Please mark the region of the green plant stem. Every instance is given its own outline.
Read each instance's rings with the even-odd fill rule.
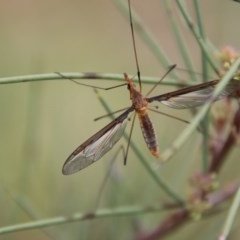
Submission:
[[[165,1],[160,1],[164,6],[168,15],[168,19],[169,19],[173,34],[174,34],[176,43],[183,59],[186,67],[189,71],[190,79],[192,81],[197,81],[196,75],[194,72],[194,68],[192,62],[193,62],[190,57],[190,54],[187,47],[186,42],[182,35],[178,26],[178,23],[174,17],[175,17],[171,8],[171,4],[175,3],[172,0],[172,2],[168,0],[163,0]]]
[[[95,211],[97,212],[80,213],[76,213],[72,215],[68,216],[59,216],[57,217],[40,220],[33,221],[20,224],[17,224],[9,226],[1,227],[0,230],[0,235],[4,235],[3,234],[32,229],[44,228],[45,227],[55,226],[60,224],[64,224],[77,221],[89,220],[90,219],[95,219],[111,217],[119,217],[124,216],[124,217],[133,215],[151,213],[155,213],[167,209],[163,206],[151,206],[147,207],[139,206],[127,206],[125,207],[121,207],[113,209],[102,209]]]
[[[205,174],[206,173],[208,169],[209,151],[209,114],[207,113],[202,122],[203,136],[202,158],[202,170]],[[202,20],[202,15],[200,9],[199,1],[198,0],[194,0],[193,2],[196,15],[197,19],[197,24],[199,29],[199,33],[203,40],[206,41],[206,38]],[[206,82],[208,78],[208,63],[206,60],[205,52],[201,49],[202,73],[203,73],[202,80],[204,82]]]
[[[204,117],[208,111],[214,101],[214,100],[221,92],[230,80],[237,70],[240,64],[240,58],[238,58],[234,63],[218,85],[216,87],[213,92],[211,99],[207,102],[204,105],[196,116],[184,131],[177,138],[171,145],[169,148],[164,151],[160,157],[161,161],[165,162],[170,159],[176,151],[180,149],[180,148],[183,144],[197,128],[200,122]]]
[[[9,77],[4,77],[0,78],[0,84],[7,84],[20,83],[29,82],[40,81],[61,80],[73,79],[78,80],[88,80],[88,85],[89,83],[90,85],[89,80],[100,80],[119,81],[124,82],[124,79],[123,74],[105,73],[83,72],[77,73],[65,72],[61,72],[61,74],[65,78],[61,77],[58,73],[52,73],[38,74],[28,75]],[[176,86],[182,87],[187,86],[194,85],[191,83],[179,83],[174,79],[166,78],[162,83],[163,85]],[[142,83],[147,84],[155,84],[159,81],[160,77],[154,77],[142,76],[141,79]],[[139,81],[135,78],[132,80],[137,83]],[[130,74],[129,77],[131,77]]]
[[[199,28],[195,25],[194,24],[190,16],[185,8],[184,3],[183,5],[182,0],[176,0],[176,2],[189,28],[192,32],[202,51],[203,51],[208,62],[214,71],[218,74],[218,67],[212,59],[208,49],[207,42],[207,41],[202,38]]]
[[[225,222],[222,233],[221,234],[222,239],[227,239],[231,230],[232,226],[240,205],[240,188],[238,188],[238,190],[234,198],[233,203],[231,206],[230,211],[229,209],[228,215]]]

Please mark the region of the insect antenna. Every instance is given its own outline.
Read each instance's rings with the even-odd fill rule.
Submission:
[[[137,70],[138,81],[139,83],[140,92],[142,92],[142,88],[140,75],[140,71],[137,55],[137,53],[135,39],[134,31],[133,26],[132,16],[131,9],[131,5],[130,0],[128,0],[129,14],[130,22],[131,32],[133,43],[134,54]]]
[[[106,88],[96,86],[88,84],[81,83],[73,79],[68,77],[68,78],[66,77],[62,74],[58,72],[54,72],[63,78],[67,80],[69,80],[75,83],[76,84],[83,86],[90,87],[97,89],[104,90],[109,90],[120,87],[125,86],[128,84],[126,83],[125,83],[118,85]]]

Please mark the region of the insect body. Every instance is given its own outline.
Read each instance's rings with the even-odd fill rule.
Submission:
[[[135,88],[132,82],[129,78],[125,72],[124,77],[125,79],[128,83],[128,85],[130,93],[130,98],[132,101],[132,106],[136,112],[138,116],[140,124],[144,139],[149,149],[154,156],[158,157],[159,154],[158,145],[155,132],[147,111],[148,102],[144,96]]]
[[[147,108],[148,102],[141,92],[137,90],[129,77],[124,73],[124,77],[128,84],[128,88],[130,92],[130,98],[132,101],[132,106],[126,110],[117,118],[91,137],[77,148],[68,158],[65,163],[63,167],[63,174],[71,174],[76,172],[86,167],[96,161],[100,159],[104,154],[110,150],[121,137],[126,127],[127,123],[127,118],[130,112],[135,110],[140,122],[142,132],[146,143],[149,149],[156,158],[159,155],[158,146],[154,129],[151,121],[148,115]]]
[[[130,93],[130,98],[132,101],[132,105],[126,109],[123,113],[91,137],[79,146],[67,159],[62,170],[64,175],[72,174],[88,166],[98,160],[112,148],[119,140],[122,136],[127,125],[128,120],[127,120],[129,113],[134,111],[138,116],[144,139],[153,156],[158,157],[159,155],[158,145],[155,132],[151,121],[148,114],[148,110],[152,110],[148,106],[149,103],[156,101],[160,102],[172,108],[183,109],[193,107],[197,107],[203,104],[211,98],[214,87],[218,84],[219,80],[216,80],[204,83],[163,94],[151,97],[144,97],[141,92],[137,90],[129,77],[124,73],[124,77],[127,82]],[[219,100],[228,96],[235,96],[240,88],[240,81],[236,80],[232,80],[215,100]]]

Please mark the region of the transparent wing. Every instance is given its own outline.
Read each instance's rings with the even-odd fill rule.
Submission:
[[[170,107],[178,109],[188,108],[201,106],[202,105],[208,101],[211,98],[214,87],[212,86],[196,91],[185,94],[170,98],[166,101],[162,101],[162,103]],[[231,95],[234,91],[234,89],[232,85],[229,85],[221,92],[215,100],[216,101],[224,98]]]
[[[111,149],[122,136],[127,124],[127,117],[129,113],[133,109],[129,109],[121,115],[102,129],[87,140],[76,149],[67,159],[63,166],[62,172],[66,175],[72,174],[88,166],[98,160]]]
[[[182,109],[186,108],[197,107],[203,104],[211,98],[214,89],[216,85],[216,84],[220,81],[216,80],[214,81],[197,85],[196,86],[184,88],[176,91],[161,95],[155,97],[149,98],[149,102],[155,101],[159,101],[164,104],[170,107],[178,109]],[[240,89],[240,81],[236,80],[232,80],[220,94],[215,100],[216,101],[224,98],[228,96],[234,96],[236,92]]]

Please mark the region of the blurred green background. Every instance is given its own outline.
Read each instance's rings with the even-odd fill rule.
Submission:
[[[61,170],[64,161],[75,148],[99,129],[109,122],[108,118],[94,123],[93,118],[106,114],[91,88],[80,87],[66,80],[0,85],[0,107],[1,111],[0,124],[0,157],[1,161],[0,176],[0,225],[5,226],[27,221],[94,210],[104,177],[108,171],[110,163],[119,146],[126,143],[123,139],[100,161],[75,175],[63,176]],[[11,1],[2,0],[0,4],[0,77],[53,72],[103,72],[136,74],[136,67],[134,59],[129,23],[111,1],[103,0],[99,2],[91,0],[87,1],[45,1],[27,0]],[[0,236],[0,239],[130,239],[134,236],[135,227],[140,225],[145,229],[151,229],[164,218],[164,214],[156,213],[155,214],[72,223],[40,230],[26,231]],[[168,199],[148,174],[130,149],[127,167],[123,166],[121,154],[117,158],[114,169],[114,174],[110,176],[102,194],[102,198],[97,208],[160,203]],[[200,1],[207,37],[219,48],[229,44],[240,50],[240,36],[238,32],[238,23],[240,19],[240,5],[229,0]],[[184,67],[172,33],[169,27],[168,17],[160,1],[132,1],[133,8],[141,17],[144,24],[150,29],[169,57],[171,63]],[[174,158],[170,162],[159,169],[160,173],[176,190],[183,197],[189,193],[187,181],[191,173],[199,169],[201,156],[199,145],[201,141],[201,134],[195,133]],[[176,239],[180,231],[182,239],[212,239],[220,230],[226,216],[224,212],[216,217],[199,222],[194,222],[167,238]],[[185,125],[174,120],[151,113],[159,140],[160,149],[165,149],[183,129]],[[136,36],[137,51],[142,75],[161,76],[165,71],[139,37]],[[114,111],[130,105],[129,94],[125,87],[101,93]],[[236,152],[221,173],[222,184],[239,176],[239,163]],[[196,71],[201,71],[199,49],[194,39],[187,28],[183,28],[187,46],[191,52]],[[141,148],[151,162],[155,161],[148,151],[142,138],[137,121],[132,140]],[[192,119],[188,111],[177,112],[163,107],[164,110],[187,119]],[[95,81],[96,85],[107,87],[118,84],[117,82]],[[238,223],[237,222],[231,239],[238,239],[237,234]],[[160,87],[160,92],[169,91],[171,87]],[[143,86],[146,93],[149,86]],[[191,9],[191,1],[186,1]]]

